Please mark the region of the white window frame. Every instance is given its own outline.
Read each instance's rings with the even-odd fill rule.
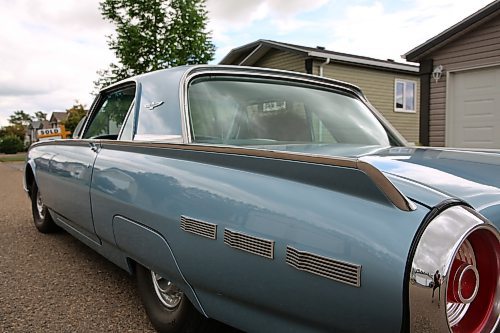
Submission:
[[[395,79],[394,88],[394,98],[393,102],[394,108],[394,112],[412,113],[416,113],[417,95],[417,81],[404,79]],[[412,84],[414,88],[413,97],[414,98],[413,109],[409,109],[406,104],[406,97],[405,99],[408,84]],[[403,108],[399,108],[395,105],[397,105],[396,101],[397,95],[397,87],[398,83],[402,83],[403,85]]]

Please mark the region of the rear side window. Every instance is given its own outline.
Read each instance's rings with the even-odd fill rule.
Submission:
[[[389,146],[388,134],[380,122],[360,100],[343,92],[304,83],[298,83],[275,79],[222,77],[202,77],[193,81],[189,86],[188,97],[192,142],[203,143],[238,145],[274,145],[321,144],[370,145]]]
[[[84,133],[83,138],[117,139],[118,135],[123,124],[126,116],[134,100],[135,94],[135,87],[131,86],[111,92],[105,95],[98,107],[98,111],[94,113],[85,133]]]

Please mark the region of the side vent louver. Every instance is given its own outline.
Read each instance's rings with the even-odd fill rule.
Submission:
[[[180,228],[185,231],[204,237],[216,240],[217,225],[210,223],[189,218],[185,216],[181,216]]]
[[[331,259],[307,252],[303,252],[289,246],[287,246],[286,258],[286,262],[293,267],[297,269],[324,277],[356,287],[360,287],[361,283],[360,273],[361,275],[361,266],[336,260]]]
[[[270,259],[274,259],[274,241],[263,239],[230,230],[226,229],[224,231],[224,243],[229,246],[237,249],[252,253],[253,254],[265,257]]]

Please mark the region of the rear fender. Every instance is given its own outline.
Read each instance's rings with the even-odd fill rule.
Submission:
[[[139,223],[121,216],[115,216],[113,220],[113,231],[117,247],[130,258],[141,265],[166,277],[184,291],[184,292],[199,312],[206,316],[205,312],[202,307],[193,289],[184,277],[179,267],[171,249],[168,243],[164,237],[154,230]]]

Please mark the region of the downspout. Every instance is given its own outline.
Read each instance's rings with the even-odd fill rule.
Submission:
[[[426,146],[430,146],[430,102],[431,84],[431,80],[433,68],[433,59],[427,59],[423,60],[420,60],[420,66],[419,70],[420,80],[420,106],[419,129],[419,141],[421,145]]]
[[[329,57],[327,57],[325,62],[321,63],[319,67],[319,76],[321,77],[325,76],[323,74],[323,70],[324,66],[329,64],[331,60]]]

